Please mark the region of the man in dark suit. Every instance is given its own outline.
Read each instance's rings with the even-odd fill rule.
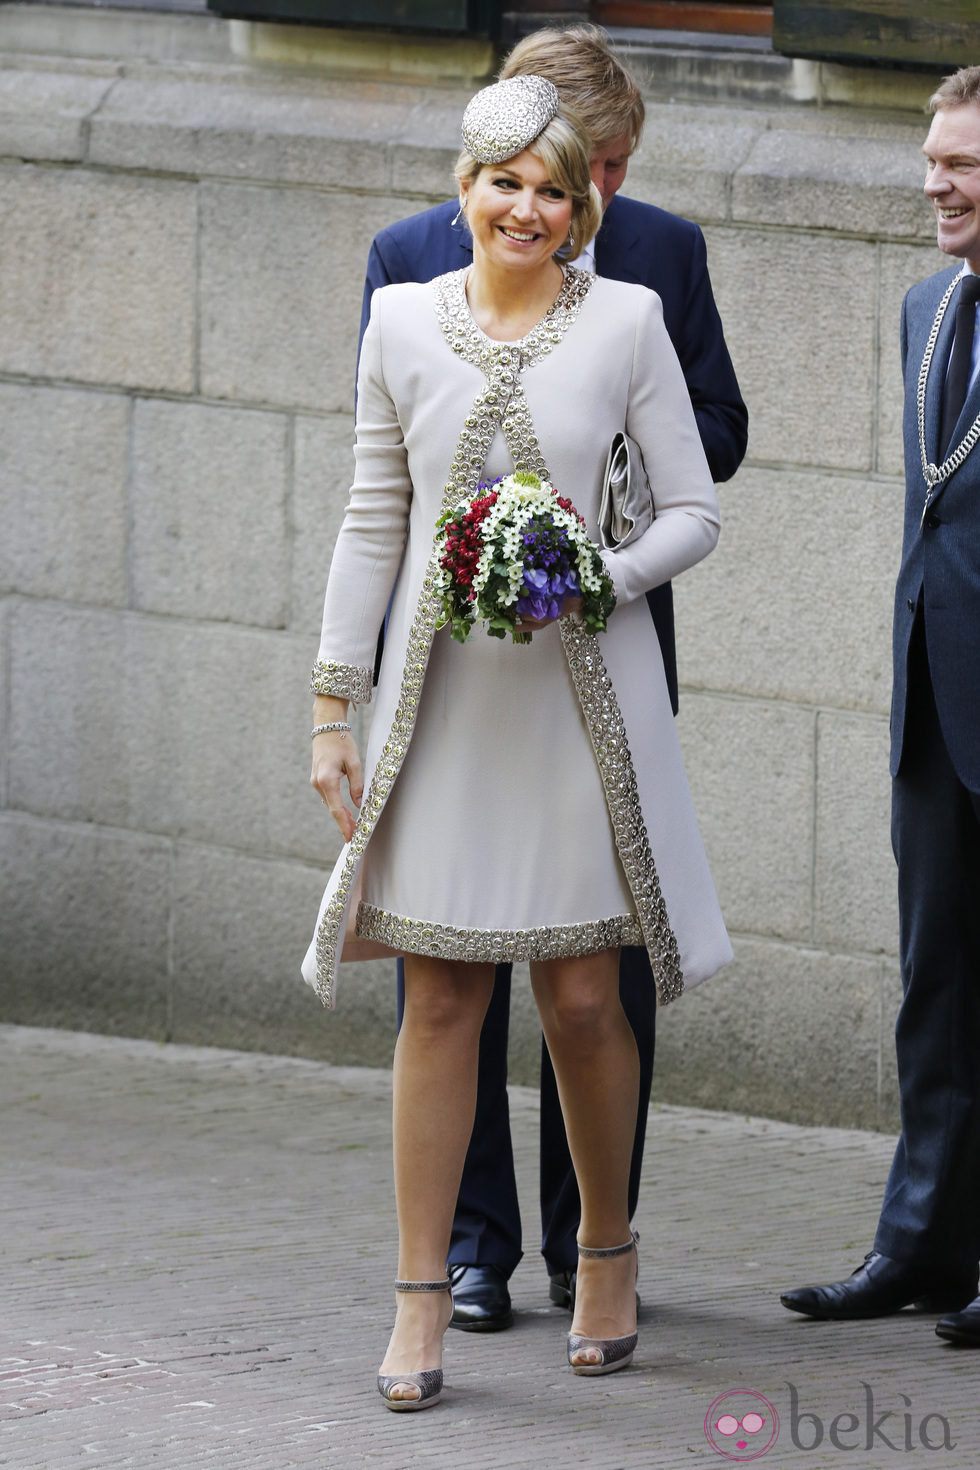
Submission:
[[[903,552],[895,599],[891,769],[893,780],[892,835],[898,870],[901,962],[904,996],[896,1027],[902,1129],[886,1188],[873,1250],[846,1280],[784,1292],[783,1305],[812,1317],[844,1319],[887,1315],[910,1305],[945,1313],[935,1329],[943,1339],[980,1347],[980,1298],[976,1299],[980,1250],[980,447],[980,362],[976,304],[980,297],[980,66],[947,77],[931,100],[934,117],[925,145],[927,194],[936,213],[939,248],[964,262],[911,288],[902,306],[901,341],[905,396],[904,429],[906,500]]]
[[[704,448],[715,481],[726,480],[735,472],[746,450],[747,419],[711,290],[703,237],[698,226],[654,207],[617,196],[642,128],[644,103],[634,81],[610,52],[605,34],[591,26],[541,30],[519,43],[506,60],[500,75],[535,74],[547,76],[581,117],[593,141],[592,176],[603,197],[604,220],[588,257],[575,262],[606,277],[647,285],[662,297],[665,323],[685,374]],[[507,1282],[521,1256],[521,1229],[510,1135],[506,1081],[511,966],[500,966],[482,1034],[477,1112],[456,1210],[449,1262],[454,1298],[453,1326],[491,1332],[509,1326],[512,1319]],[[580,1205],[550,1060],[543,1046],[541,1090],[541,1196],[544,1254],[551,1279],[551,1300],[570,1308],[573,1303]],[[472,241],[454,200],[397,223],[376,236],[369,255],[361,331],[367,324],[374,289],[393,282],[423,282],[472,262]],[[635,1212],[653,1066],[655,1001],[652,977],[644,949],[628,948],[622,951],[620,978],[623,1005],[637,1038],[641,1069],[640,1098],[630,1181],[629,1213]],[[660,640],[672,705],[678,709],[671,588],[668,583],[647,596]]]

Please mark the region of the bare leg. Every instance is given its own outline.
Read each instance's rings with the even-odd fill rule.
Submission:
[[[411,955],[405,959],[405,1008],[394,1057],[393,1145],[395,1188],[399,1230],[398,1280],[437,1281],[445,1279],[453,1214],[475,1110],[480,1032],[493,987],[494,971],[491,965],[462,964]],[[451,1316],[451,1299],[447,1293],[397,1293],[395,1325],[380,1372],[386,1375],[416,1372],[441,1366],[442,1336]],[[391,1391],[392,1398],[417,1398],[417,1390],[408,1384],[402,1392],[397,1384]]]
[[[582,1245],[601,1248],[624,1244],[629,1238],[628,1181],[637,1110],[639,1064],[636,1041],[619,1000],[619,950],[607,950],[595,955],[532,964],[532,984],[556,1077],[569,1146],[583,1207],[578,1239]],[[580,1259],[572,1333],[590,1337],[612,1339],[635,1331],[635,1256],[632,1252],[609,1259]],[[587,1349],[582,1351],[582,1364],[590,1363]]]

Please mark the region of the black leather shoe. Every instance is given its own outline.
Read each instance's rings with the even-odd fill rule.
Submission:
[[[569,1269],[550,1276],[549,1295],[551,1302],[560,1307],[573,1311],[575,1304],[576,1282],[577,1273],[575,1269]]]
[[[957,1311],[971,1301],[977,1290],[976,1275],[971,1278],[942,1277],[872,1251],[847,1280],[822,1285],[801,1287],[781,1293],[780,1301],[786,1308],[815,1318],[841,1320],[869,1318],[893,1314],[910,1305],[921,1311]]]
[[[506,1276],[498,1267],[450,1263],[447,1268],[452,1290],[453,1310],[450,1326],[462,1330],[478,1332],[494,1332],[509,1328],[514,1321]]]
[[[956,1313],[942,1317],[936,1326],[937,1336],[962,1346],[980,1347],[980,1296]]]

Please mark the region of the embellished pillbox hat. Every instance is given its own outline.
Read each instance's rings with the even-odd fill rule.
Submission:
[[[496,164],[519,155],[536,139],[559,111],[559,94],[553,83],[538,75],[520,75],[496,82],[477,93],[467,105],[462,122],[462,138],[466,150],[481,164]]]

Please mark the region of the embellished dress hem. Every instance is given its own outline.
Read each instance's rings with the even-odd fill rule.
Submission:
[[[356,938],[375,941],[396,951],[461,962],[496,964],[584,956],[612,948],[644,945],[643,935],[638,916],[630,914],[572,924],[512,930],[464,928],[393,914],[362,900],[357,911]]]

